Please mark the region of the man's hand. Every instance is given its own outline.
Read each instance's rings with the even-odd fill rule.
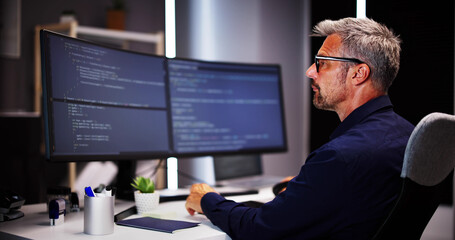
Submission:
[[[186,200],[186,202],[185,206],[187,210],[190,215],[194,215],[196,213],[194,212],[202,213],[201,202],[202,197],[207,193],[210,192],[216,192],[213,188],[208,185],[204,183],[200,184],[193,184],[191,188],[190,189],[190,193]]]

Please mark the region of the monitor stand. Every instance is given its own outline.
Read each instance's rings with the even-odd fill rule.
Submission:
[[[208,156],[206,157],[182,158],[178,158],[178,173],[179,171],[178,183],[179,187],[188,187],[195,183],[206,183],[210,185],[215,185],[214,166],[213,161],[213,157]]]
[[[131,160],[128,160],[124,161],[119,161],[116,163],[118,167],[118,172],[116,177],[115,182],[113,185],[117,187],[117,191],[116,196],[117,199],[130,200],[134,200],[134,190],[130,184],[131,184],[136,175],[136,161]]]

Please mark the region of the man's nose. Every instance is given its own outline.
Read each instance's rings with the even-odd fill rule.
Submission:
[[[315,64],[314,63],[307,69],[306,74],[306,76],[312,79],[316,78],[316,77],[318,73],[317,73]]]

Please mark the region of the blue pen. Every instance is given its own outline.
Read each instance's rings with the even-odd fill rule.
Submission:
[[[89,186],[87,187],[85,187],[85,194],[89,197],[95,197],[95,195],[91,187]]]

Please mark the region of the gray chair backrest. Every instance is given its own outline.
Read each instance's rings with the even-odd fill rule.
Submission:
[[[419,240],[424,230],[443,198],[444,194],[447,190],[451,186],[455,161],[455,116],[441,113],[431,113],[422,119],[414,129],[409,139],[406,149],[401,177],[403,178],[402,186],[400,194],[391,212],[373,238],[375,240],[404,239],[415,240]]]
[[[402,178],[408,178],[421,185],[426,186],[433,186],[445,179],[454,168],[455,164],[455,116],[442,113],[431,113],[422,119],[415,128],[411,135],[406,148],[403,167],[401,175]]]

